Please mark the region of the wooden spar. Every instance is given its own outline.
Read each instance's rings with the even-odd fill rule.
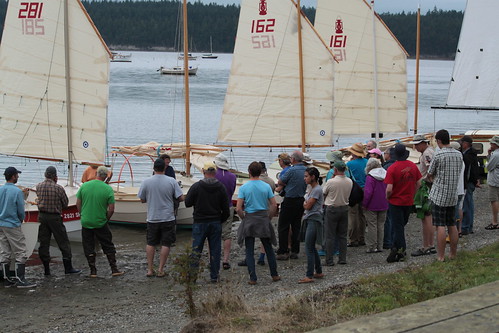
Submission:
[[[66,122],[67,129],[68,161],[69,165],[68,180],[69,186],[74,186],[73,169],[73,158],[72,135],[72,122],[71,97],[70,74],[70,63],[69,28],[69,5],[68,0],[64,0],[64,39],[65,61],[65,69],[66,99],[66,114],[67,124]]]
[[[299,62],[299,67],[300,89],[300,94],[301,128],[301,148],[304,153],[306,149],[305,117],[304,88],[303,65],[302,39],[301,22],[301,7],[300,0],[297,0],[297,20],[298,40]]]
[[[185,167],[186,175],[190,177],[190,122],[189,99],[189,86],[188,49],[188,33],[187,10],[187,0],[183,0],[183,41],[184,63],[184,70],[185,110],[185,131],[186,139],[185,137],[186,147],[186,163]]]
[[[416,48],[416,67],[415,90],[415,99],[414,122],[414,127],[413,134],[416,135],[418,130],[418,106],[419,84],[419,69],[420,61],[419,63],[420,57],[420,8],[418,5],[417,18],[417,25]]]
[[[374,84],[374,99],[375,121],[375,136],[374,138],[377,143],[379,140],[379,118],[378,95],[378,84],[377,80],[378,76],[377,61],[377,54],[376,31],[376,17],[374,7],[374,0],[371,0],[372,19],[373,43],[373,72],[374,76],[373,80]]]

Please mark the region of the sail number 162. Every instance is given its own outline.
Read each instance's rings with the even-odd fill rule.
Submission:
[[[275,48],[275,42],[273,34],[268,34],[274,32],[275,23],[275,19],[261,19],[257,20],[253,20],[251,26],[251,33],[254,34],[251,38],[252,44],[253,44],[253,48],[257,49],[262,48]]]

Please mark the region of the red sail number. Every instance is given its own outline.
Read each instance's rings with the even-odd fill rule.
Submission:
[[[42,11],[43,7],[43,3],[33,2],[20,2],[21,8],[19,9],[18,18],[25,19],[27,18],[32,19],[37,19],[41,18]]]
[[[275,19],[260,19],[258,20],[253,20],[252,23],[251,29],[251,33],[265,33],[274,32],[275,23]]]

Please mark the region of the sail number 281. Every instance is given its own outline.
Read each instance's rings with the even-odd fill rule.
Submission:
[[[251,26],[251,33],[254,34],[251,38],[252,44],[253,44],[253,48],[257,49],[262,48],[275,48],[275,40],[273,35],[275,24],[275,19],[261,19],[257,20],[253,20]]]
[[[44,28],[42,16],[43,4],[42,2],[21,2],[20,4],[21,8],[19,9],[18,16],[22,23],[22,33],[26,35],[44,35]]]

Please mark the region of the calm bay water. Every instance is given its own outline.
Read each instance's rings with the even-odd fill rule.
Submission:
[[[152,141],[163,143],[184,141],[184,114],[183,77],[160,75],[157,71],[160,66],[170,67],[179,64],[176,53],[154,52],[133,52],[132,63],[111,63],[110,96],[108,118],[108,147],[122,145],[136,145]],[[421,62],[419,96],[419,133],[433,132],[441,128],[446,128],[452,133],[462,133],[467,130],[476,129],[497,129],[499,114],[491,112],[457,111],[430,110],[430,106],[445,105],[453,65],[453,61],[441,61],[427,60]],[[191,142],[196,143],[211,144],[216,142],[218,127],[222,111],[232,58],[232,54],[220,54],[217,60],[199,58],[190,64],[199,67],[198,75],[190,77]],[[49,163],[45,162],[0,156],[0,169],[12,164],[24,171],[20,180],[20,185],[32,185],[43,179],[43,171]],[[233,167],[243,171],[251,160],[260,160],[271,163],[282,149],[235,149],[227,154]],[[415,66],[415,60],[408,60],[408,119],[409,129],[413,129]],[[151,174],[152,165],[150,159],[132,158],[135,180],[139,182]],[[356,137],[335,138],[335,146],[340,147],[369,139]],[[310,151],[314,159],[324,160],[325,153],[328,149]],[[119,157],[114,162],[113,170],[116,178],[123,161]],[[58,163],[57,167],[61,177],[67,174],[67,166]],[[123,172],[123,178],[130,183],[129,172]],[[84,167],[78,167],[77,178],[81,177]],[[182,170],[181,162],[175,162],[174,167]]]

